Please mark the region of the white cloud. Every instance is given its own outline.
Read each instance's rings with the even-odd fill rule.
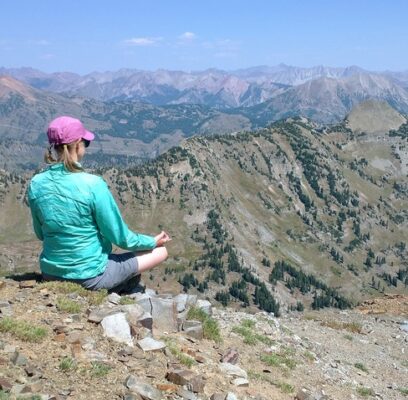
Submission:
[[[29,43],[31,45],[42,46],[46,46],[50,45],[50,42],[48,40],[42,39],[38,39],[40,40],[29,40],[28,44]]]
[[[192,32],[186,31],[188,32],[184,32],[183,34],[179,36],[179,39],[186,41],[190,41],[194,40],[197,36]]]
[[[140,37],[136,38],[133,38],[127,39],[123,41],[124,44],[130,46],[152,46],[157,44],[163,39],[160,37]]]
[[[40,59],[45,60],[49,60],[54,58],[55,56],[54,54],[48,53],[46,54],[44,54],[40,56]]]

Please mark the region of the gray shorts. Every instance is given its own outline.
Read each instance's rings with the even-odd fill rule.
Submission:
[[[107,289],[110,291],[119,293],[130,291],[134,285],[136,287],[140,280],[140,276],[138,273],[138,267],[137,256],[132,252],[126,252],[128,253],[114,254],[110,254],[108,257],[108,261],[104,272],[95,277],[87,279],[70,279],[68,280],[77,283],[86,288],[92,290]],[[43,274],[43,278],[46,280],[67,280],[57,277]]]

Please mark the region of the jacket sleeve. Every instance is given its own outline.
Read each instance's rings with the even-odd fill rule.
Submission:
[[[41,223],[37,215],[35,210],[35,206],[33,200],[31,196],[31,192],[30,187],[28,194],[28,199],[31,213],[33,226],[34,232],[37,238],[41,241],[45,240],[44,239]]]
[[[137,251],[150,250],[156,248],[156,241],[154,237],[137,233],[131,231],[123,220],[119,209],[107,185],[103,179],[99,179],[97,184],[93,187],[93,205],[94,216],[98,227],[102,235],[110,242],[123,249],[131,251]]]

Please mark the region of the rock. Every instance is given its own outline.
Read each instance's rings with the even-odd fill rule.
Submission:
[[[166,375],[166,379],[171,382],[181,386],[186,385],[194,378],[194,374],[192,371],[188,370],[179,369],[175,369],[175,370],[168,371]]]
[[[225,398],[225,400],[238,400],[238,398],[234,393],[230,392],[229,391]]]
[[[66,341],[71,344],[76,343],[82,343],[84,336],[85,335],[81,332],[77,331],[73,331],[66,336]]]
[[[14,365],[23,366],[27,365],[28,361],[28,359],[22,354],[17,351],[12,355],[11,360]]]
[[[200,393],[204,391],[205,381],[202,377],[203,376],[194,376],[187,385],[187,388],[191,391],[195,393]]]
[[[141,326],[150,330],[150,332],[153,328],[153,319],[150,313],[146,312],[144,312],[142,316],[137,320],[137,323],[141,325]]]
[[[137,342],[138,346],[145,352],[150,351],[159,351],[165,348],[166,344],[162,342],[149,337],[147,337]]]
[[[247,379],[247,372],[239,367],[235,365],[228,363],[220,363],[219,367],[220,367],[221,372],[222,372],[227,375],[235,377],[239,377]]]
[[[4,347],[3,351],[8,354],[15,353],[16,351],[16,347],[12,345],[8,344],[7,343]]]
[[[225,400],[226,396],[225,394],[219,393],[215,393],[211,395],[210,400]]]
[[[224,363],[229,363],[234,365],[238,362],[239,354],[235,349],[229,348],[223,356],[222,355],[221,362]]]
[[[111,303],[116,305],[120,304],[121,298],[121,296],[119,294],[115,293],[111,293],[107,296],[107,300]]]
[[[203,328],[202,324],[195,326],[185,329],[185,331],[186,335],[193,338],[198,340],[202,340],[203,338]]]
[[[141,306],[145,312],[151,313],[152,311],[151,296],[145,293],[141,294],[142,293],[137,293],[135,294],[130,296],[130,297],[134,297],[137,304]]]
[[[179,386],[174,384],[171,384],[165,383],[163,384],[157,384],[157,388],[163,392],[174,393],[179,389]]]
[[[0,378],[0,389],[4,391],[10,391],[13,386],[13,384],[5,378],[1,377]]]
[[[206,314],[211,316],[212,314],[212,306],[210,302],[206,300],[200,300],[202,299],[198,300],[197,299],[196,307],[200,309],[206,313]]]
[[[162,400],[163,398],[161,391],[150,385],[145,383],[138,378],[132,375],[130,375],[126,378],[125,385],[129,390],[138,394],[145,400]]]
[[[25,280],[20,282],[19,285],[20,288],[31,288],[35,287],[37,283],[36,280]]]
[[[152,311],[151,313],[153,320],[153,330],[155,333],[174,332],[178,331],[177,319],[177,315],[176,304],[173,299],[162,298],[158,297],[154,297],[150,299],[152,307]]]
[[[123,398],[123,400],[143,400],[143,399],[139,394],[133,393],[130,393],[126,394]]]
[[[401,321],[400,328],[401,330],[405,332],[408,332],[408,321],[403,321],[402,323]]]
[[[105,363],[109,361],[109,357],[104,353],[94,350],[89,350],[85,352],[84,351],[83,358],[89,362],[105,362]]]
[[[124,313],[118,313],[106,317],[100,322],[104,330],[104,335],[118,342],[125,343],[132,346],[132,339],[129,325],[127,321]]]
[[[247,379],[241,378],[236,378],[231,381],[231,382],[234,386],[243,387],[248,387],[249,385],[249,381]]]
[[[149,297],[153,297],[157,296],[157,294],[155,290],[148,288],[145,290],[145,294],[149,296]]]
[[[179,387],[177,391],[177,395],[181,397],[182,397],[183,400],[197,400],[197,396],[193,393],[190,391],[183,389],[185,388]]]
[[[188,294],[182,293],[181,293],[174,297],[174,300],[176,304],[177,311],[178,313],[183,312],[186,308],[187,304]]]
[[[31,364],[30,364],[25,367],[25,371],[27,375],[27,376],[32,377],[35,375],[36,377],[40,377],[42,376],[42,372],[33,365]]]
[[[90,322],[99,323],[105,318],[118,312],[118,310],[116,309],[100,308],[96,308],[98,309],[89,310],[88,321]]]

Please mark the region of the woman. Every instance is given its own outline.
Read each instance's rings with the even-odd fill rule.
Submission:
[[[141,272],[151,269],[166,259],[168,254],[164,244],[172,239],[163,231],[155,237],[131,232],[124,221],[107,185],[101,177],[84,172],[80,163],[90,143],[94,138],[94,134],[86,130],[78,119],[66,116],[56,118],[50,123],[47,133],[50,146],[45,156],[45,161],[50,165],[48,169],[34,176],[30,183],[28,195],[35,233],[39,240],[43,241],[43,250],[40,256],[40,268],[45,280],[68,280],[76,282],[89,289],[95,290],[104,288],[113,291],[132,290],[129,286],[137,284]],[[111,254],[112,244],[129,251],[123,254]],[[57,159],[53,158],[52,147],[56,151]]]

